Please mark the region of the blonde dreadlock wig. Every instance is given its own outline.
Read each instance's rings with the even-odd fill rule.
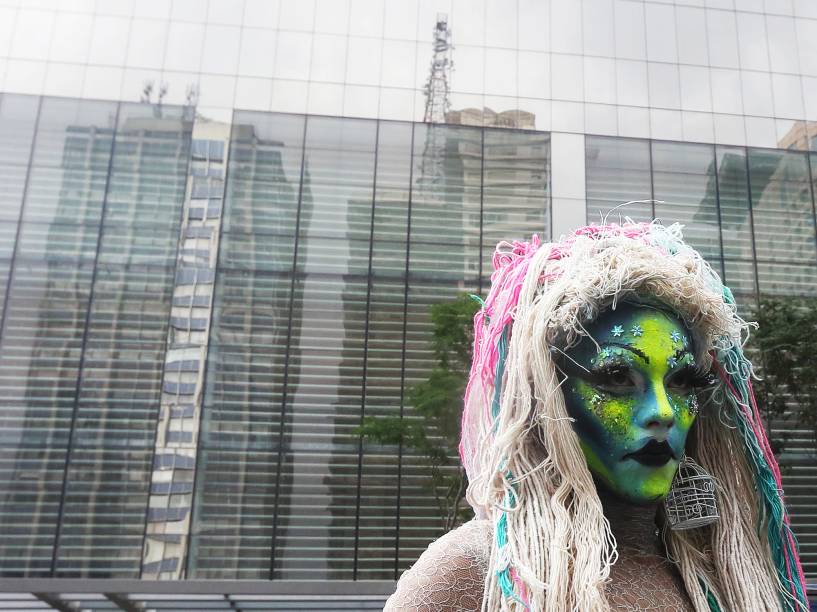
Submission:
[[[675,562],[696,611],[808,610],[805,582],[782,496],[780,473],[763,430],[751,385],[751,366],[740,348],[749,326],[738,316],[731,292],[698,253],[684,242],[678,225],[628,224],[583,227],[559,243],[541,244],[535,235],[530,243],[500,243],[493,258],[492,289],[475,319],[474,353],[462,420],[461,458],[469,478],[467,498],[479,518],[490,519],[494,527],[482,606],[484,610],[609,611],[603,588],[616,557],[616,544],[567,410],[554,357],[561,350],[576,344],[599,313],[625,300],[658,302],[682,319],[693,335],[696,361],[717,375],[716,395],[720,398],[695,420],[695,443],[687,446],[686,453],[714,477],[721,520],[712,526],[684,531],[663,530],[668,557]]]

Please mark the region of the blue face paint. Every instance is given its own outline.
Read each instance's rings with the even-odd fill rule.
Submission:
[[[614,493],[637,504],[662,500],[668,493],[686,444],[688,434],[698,412],[695,389],[702,379],[696,369],[690,334],[681,321],[655,308],[625,304],[602,314],[587,330],[600,349],[587,337],[569,351],[565,368],[567,379],[563,386],[567,408],[591,471]]]

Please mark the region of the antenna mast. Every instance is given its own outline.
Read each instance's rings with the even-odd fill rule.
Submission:
[[[446,123],[446,112],[450,109],[449,90],[450,73],[453,65],[451,58],[451,32],[448,27],[447,14],[438,13],[433,33],[433,46],[434,52],[428,79],[425,86],[426,104],[424,118],[424,122],[430,124],[426,129],[424,147],[418,184],[425,192],[428,201],[437,201],[442,205],[445,177],[446,136],[443,129],[437,128],[432,124]]]
[[[424,117],[424,122],[431,123],[444,123],[446,113],[450,108],[449,94],[450,90],[450,75],[453,64],[451,57],[452,46],[451,41],[451,32],[448,27],[448,14],[438,13],[433,33],[433,47],[434,51],[429,74],[424,90],[426,101]]]

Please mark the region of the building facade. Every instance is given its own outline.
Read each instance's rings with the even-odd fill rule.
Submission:
[[[227,581],[206,596],[268,592],[255,584],[295,585],[332,580],[334,596],[375,605],[442,528],[424,462],[406,447],[371,444],[355,432],[364,416],[418,419],[406,396],[433,368],[429,306],[466,292],[485,295],[490,282],[491,256],[497,241],[539,235],[548,240],[606,215],[677,222],[735,293],[747,316],[764,297],[817,297],[817,45],[817,8],[807,0],[550,0],[284,0],[0,1],[0,270],[0,428],[5,439],[0,486],[0,574],[22,586],[18,597],[48,606],[71,605],[48,580],[108,581],[86,592],[128,598],[139,591],[129,580]],[[817,582],[817,541],[814,487],[817,473],[813,424],[781,417],[770,422],[772,437],[780,441],[786,491],[809,582]]]

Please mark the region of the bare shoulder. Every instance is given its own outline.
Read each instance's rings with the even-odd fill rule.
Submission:
[[[422,612],[443,612],[449,610],[480,610],[491,545],[492,529],[489,520],[473,520],[446,534],[431,544],[414,565],[401,576],[395,592],[387,602],[383,612],[413,611]]]

